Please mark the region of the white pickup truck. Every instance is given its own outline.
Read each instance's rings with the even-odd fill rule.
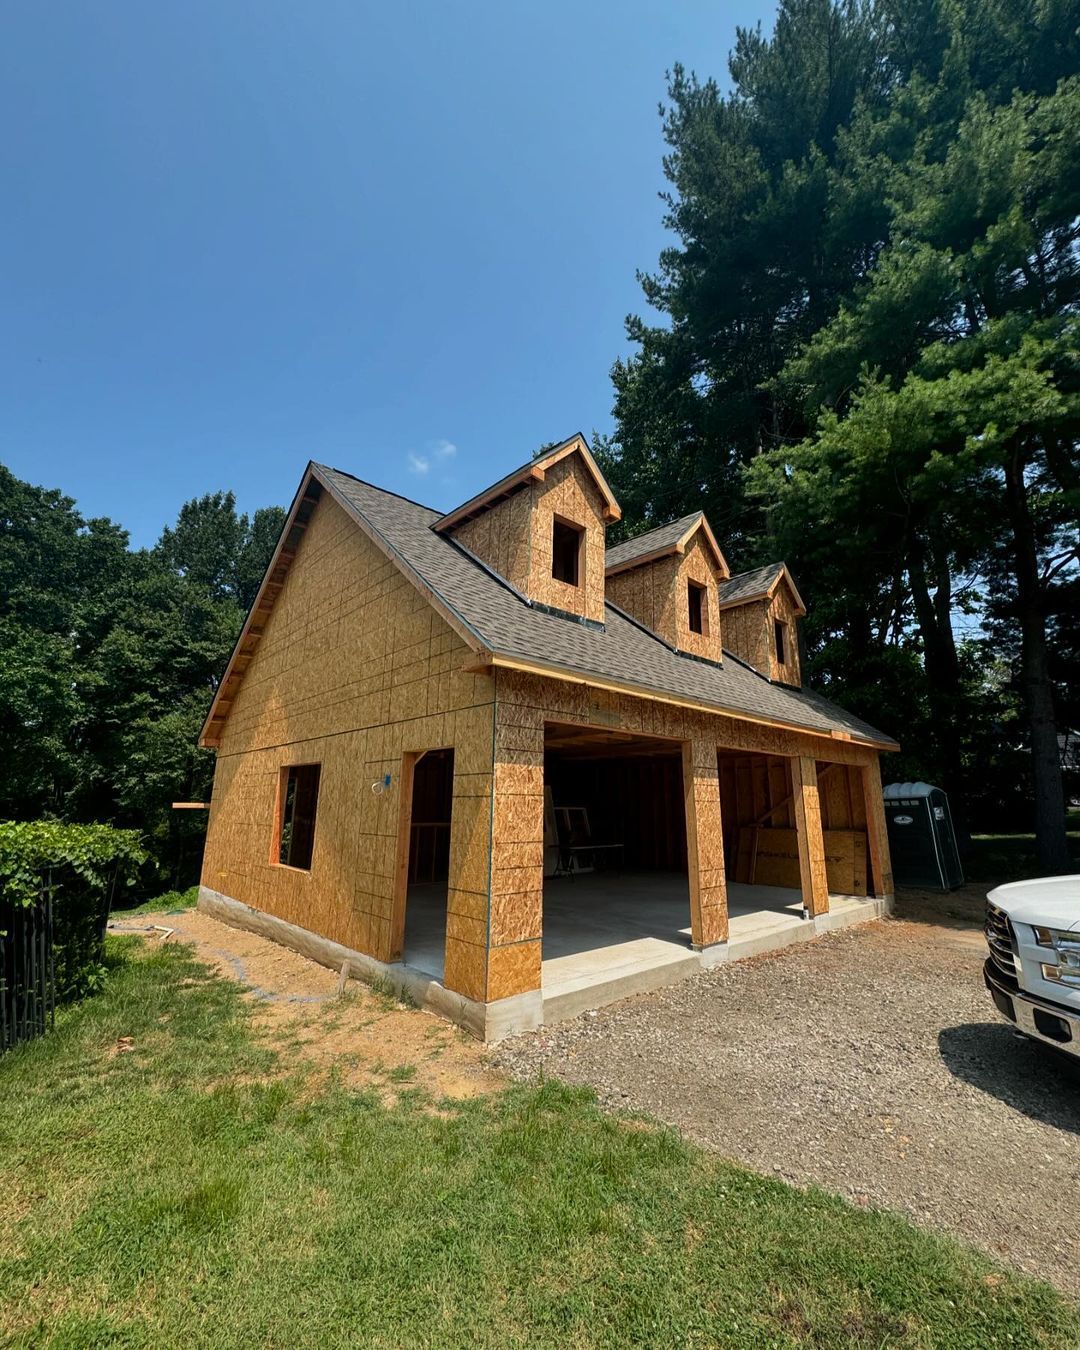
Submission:
[[[984,980],[997,1008],[1023,1035],[1080,1059],[1080,875],[1015,882],[998,887],[988,894],[985,932],[990,954],[984,966]]]

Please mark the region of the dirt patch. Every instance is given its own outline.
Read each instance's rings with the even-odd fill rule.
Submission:
[[[799,1185],[816,1183],[859,1204],[898,1210],[922,1225],[946,1231],[1080,1296],[1080,1215],[1060,1198],[1080,1194],[1080,1073],[1015,1036],[994,1010],[981,980],[985,946],[979,929],[986,888],[968,887],[951,894],[903,892],[894,918],[839,932],[762,957],[740,962],[497,1047],[491,1059],[500,1067],[523,1079],[541,1072],[596,1088],[603,1103],[655,1116],[739,1163]]]
[[[148,914],[116,921],[110,931],[136,933],[149,942],[181,942],[191,945],[200,959],[221,974],[246,985],[257,1030],[280,1049],[293,1051],[320,1071],[312,1086],[333,1074],[352,1088],[372,1088],[390,1105],[405,1091],[418,1091],[435,1103],[442,1099],[459,1100],[498,1089],[505,1081],[485,1063],[483,1047],[460,1029],[434,1015],[408,1007],[354,979],[339,991],[339,975],[265,938],[222,923],[194,909],[178,915]]]

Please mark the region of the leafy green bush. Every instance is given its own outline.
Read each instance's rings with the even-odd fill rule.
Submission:
[[[51,899],[53,912],[54,958],[58,1002],[90,992],[100,984],[104,930],[107,916],[118,891],[132,885],[147,855],[138,832],[99,824],[79,825],[48,821],[0,822],[0,893],[6,905],[23,909]]]

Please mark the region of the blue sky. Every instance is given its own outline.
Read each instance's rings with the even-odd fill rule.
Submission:
[[[737,23],[772,22],[773,7],[753,0],[598,3],[364,3],[360,0],[152,0],[8,0],[0,58],[3,320],[0,330],[0,460],[21,477],[67,491],[88,515],[108,514],[149,545],[187,497],[231,486],[243,509],[289,500],[308,457],[323,460],[438,507],[453,506],[554,438],[611,427],[609,365],[626,349],[623,316],[642,307],[634,270],[652,267],[663,244],[659,116],[666,68],[676,61],[722,77]]]

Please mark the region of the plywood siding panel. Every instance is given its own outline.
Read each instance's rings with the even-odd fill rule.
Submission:
[[[762,600],[731,607],[722,611],[723,643],[726,649],[757,670],[765,674],[771,674],[770,649],[771,636],[769,628],[769,601]]]
[[[518,491],[512,496],[492,506],[473,519],[457,527],[451,532],[453,537],[520,590],[527,591],[531,572],[531,552],[533,545],[532,517],[534,505],[533,486],[529,485]]]
[[[495,680],[460,669],[472,654],[425,600],[327,495],[317,506],[224,728],[218,759],[202,877],[204,885],[382,960],[393,959],[403,756],[409,751],[454,747],[455,770],[449,906],[486,927]],[[270,860],[280,768],[302,762],[322,765],[311,870],[303,872],[277,866]],[[475,959],[466,952],[455,964],[475,990]],[[455,978],[448,945],[448,985]],[[480,959],[480,987],[486,979],[484,959]]]
[[[797,832],[794,828],[783,829],[744,827],[739,832],[738,853],[745,875],[738,875],[735,879],[758,885],[776,886],[801,889],[800,853]],[[859,831],[823,830],[823,840],[828,892],[863,896],[867,895],[866,852],[866,835]]]
[[[530,716],[534,719],[612,728],[640,734],[663,736],[680,742],[696,732],[723,749],[786,756],[828,754],[830,763],[862,764],[877,757],[877,752],[856,743],[740,720],[737,716],[679,707],[644,698],[499,667],[496,672],[499,706],[497,745],[520,744],[520,727],[506,726],[507,705],[514,704],[518,717]]]
[[[543,919],[543,843],[544,725],[542,711],[512,697],[497,700],[495,714],[495,792],[492,822],[492,858],[488,1001],[493,1001],[540,989],[540,953]]]
[[[894,883],[889,852],[879,761],[875,755],[860,766],[869,848],[870,884],[875,896],[892,900],[894,892]]]

